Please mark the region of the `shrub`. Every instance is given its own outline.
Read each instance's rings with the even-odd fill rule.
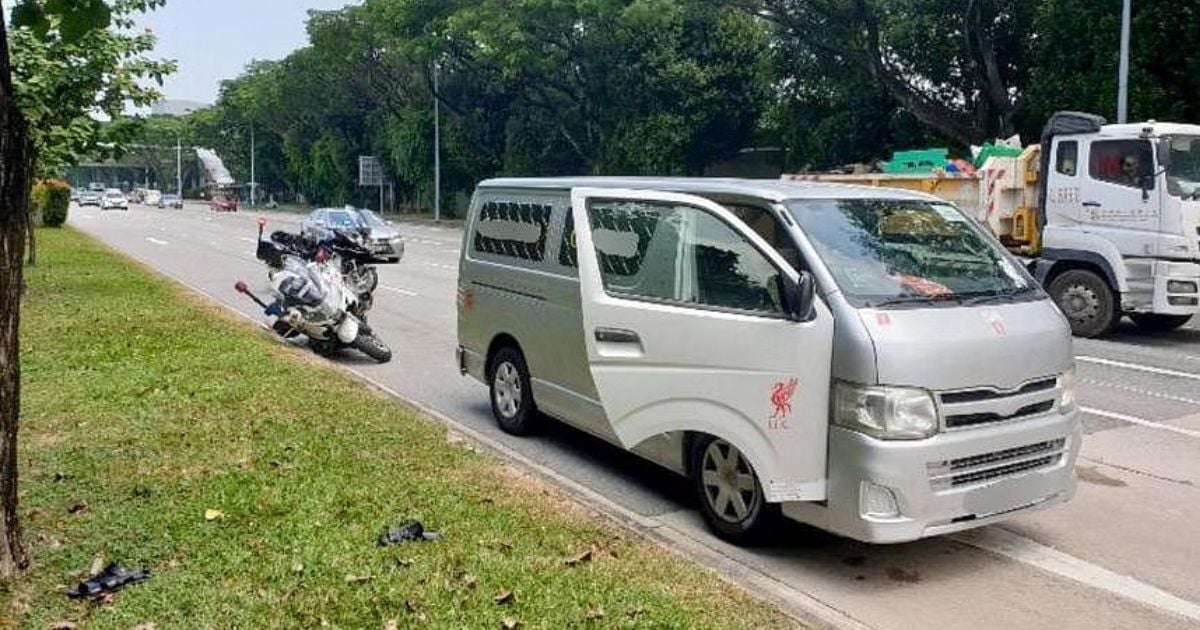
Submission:
[[[41,188],[40,200],[33,202],[40,210],[42,224],[51,227],[59,227],[66,221],[70,204],[71,187],[66,183],[60,180],[44,180],[37,185]]]

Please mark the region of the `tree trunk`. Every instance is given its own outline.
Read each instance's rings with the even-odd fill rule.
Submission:
[[[18,337],[21,293],[23,285],[23,270],[31,179],[31,148],[26,121],[14,102],[5,21],[0,18],[0,581],[7,581],[28,565],[28,559],[23,545],[18,510],[18,476],[17,447],[20,377]]]

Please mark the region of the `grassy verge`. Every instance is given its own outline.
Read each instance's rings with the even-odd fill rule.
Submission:
[[[494,628],[514,619],[526,627],[765,627],[789,625],[788,619],[697,566],[592,518],[553,489],[462,443],[449,442],[445,430],[334,370],[320,365],[205,305],[69,229],[40,232],[40,265],[30,271],[23,326],[22,508],[34,563],[27,576],[1,593],[0,625],[46,627],[60,619],[119,629],[152,622],[158,627],[382,627],[395,619],[398,626]],[[62,592],[98,556],[152,569],[153,579],[125,590],[108,603],[70,602]],[[440,541],[379,548],[374,539],[384,526],[411,517],[442,533]],[[570,567],[564,560],[593,552]],[[207,521],[206,510],[223,514]]]

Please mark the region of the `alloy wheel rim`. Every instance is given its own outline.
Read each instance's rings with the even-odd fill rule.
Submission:
[[[719,439],[710,443],[706,448],[702,457],[701,476],[705,497],[714,513],[723,520],[730,523],[738,523],[744,521],[756,508],[761,499],[758,485],[748,462],[740,451],[727,442]]]
[[[521,385],[517,370],[510,362],[504,362],[497,367],[494,377],[494,401],[501,414],[506,418],[511,418],[515,416],[519,409],[521,398]]]

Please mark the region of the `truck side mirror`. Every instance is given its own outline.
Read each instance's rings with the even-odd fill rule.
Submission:
[[[811,274],[801,271],[795,280],[783,275],[779,275],[782,288],[784,307],[789,318],[793,321],[804,322],[809,321],[815,316],[815,296],[816,290],[814,278]]]
[[[1157,163],[1159,169],[1166,169],[1170,167],[1171,163],[1171,142],[1170,138],[1163,138],[1158,141],[1155,146]]]

